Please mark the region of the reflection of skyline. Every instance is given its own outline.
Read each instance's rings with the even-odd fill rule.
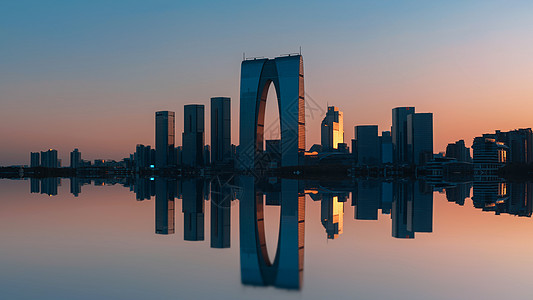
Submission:
[[[270,178],[265,182],[254,178],[242,179],[236,182],[220,180],[209,181],[199,178],[184,180],[157,177],[153,178],[117,179],[98,179],[70,178],[70,190],[75,195],[79,194],[83,185],[93,183],[98,186],[120,184],[139,194],[135,197],[150,200],[155,195],[155,233],[165,235],[175,233],[175,198],[180,197],[182,202],[184,241],[205,241],[205,221],[210,225],[210,248],[222,249],[231,247],[231,205],[236,197],[239,201],[241,272],[241,282],[246,285],[267,286],[271,285],[280,288],[301,289],[303,273],[305,193],[309,193],[313,200],[320,201],[320,222],[324,227],[327,239],[342,238],[346,233],[346,222],[373,222],[379,219],[379,209],[382,216],[390,215],[392,237],[412,240],[417,232],[433,233],[433,188],[423,181],[396,180],[388,181],[369,179],[340,182],[320,182]],[[463,205],[473,184],[474,189],[472,200],[473,205],[481,210],[527,217],[532,215],[532,183],[490,182],[456,183],[444,185],[448,201]],[[266,249],[263,205],[276,205],[281,207],[280,226],[276,252],[268,254]],[[30,182],[31,192],[56,193],[60,182],[59,177],[53,180],[32,178]],[[344,219],[344,204],[351,193],[354,216]],[[211,201],[207,213],[205,206],[207,201]]]

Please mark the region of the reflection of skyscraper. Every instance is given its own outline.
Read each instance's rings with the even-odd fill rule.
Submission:
[[[344,143],[343,117],[343,113],[335,106],[329,106],[326,115],[323,120],[321,126],[321,142],[322,146],[325,151],[330,151],[333,149],[337,149],[339,143]]]
[[[392,221],[392,236],[396,238],[408,238],[406,239],[414,238],[414,232],[410,231],[407,227],[408,219],[408,201],[412,196],[413,190],[412,192],[413,185],[409,182],[395,181],[393,186],[394,192],[391,215]]]
[[[407,142],[408,162],[418,165],[424,164],[432,159],[433,153],[433,117],[432,113],[415,113],[407,116]]]
[[[81,187],[82,185],[79,178],[77,177],[70,177],[70,193],[72,193],[76,198],[81,192]]]
[[[392,110],[392,139],[394,154],[394,162],[397,164],[408,163],[407,146],[407,116],[415,113],[415,107],[397,107]]]
[[[211,185],[211,248],[229,248],[230,244],[231,204],[232,197],[230,188],[220,182],[214,181]]]
[[[432,232],[433,210],[433,195],[432,188],[424,182],[420,181],[411,182],[409,181],[396,181],[394,184],[394,196],[392,206],[392,236],[398,238],[415,238],[415,232]]]
[[[464,183],[466,184],[458,184],[454,186],[448,187],[446,187],[446,197],[449,202],[454,202],[462,206],[464,205],[465,201],[466,198],[470,197],[470,192],[471,186],[470,182],[469,184]]]
[[[230,98],[224,97],[215,97],[211,99],[211,163],[215,164],[229,161],[232,157],[231,152],[231,107]]]
[[[352,205],[354,205],[354,215],[355,219],[362,220],[377,220],[378,216],[378,211],[380,204],[380,194],[381,182],[374,180],[357,180],[355,184],[356,184],[356,188],[352,194]]]
[[[509,214],[524,217],[531,217],[533,208],[533,183],[510,183],[510,192],[511,196],[508,202],[507,210]]]
[[[156,155],[155,166],[158,168],[164,168],[175,164],[174,157],[175,131],[175,113],[170,111],[157,111],[156,114],[156,135],[155,139]]]
[[[328,240],[329,239],[334,239],[343,233],[343,224],[344,206],[344,202],[340,202],[338,195],[328,194],[324,194],[321,203],[321,216],[322,224],[326,230]]]
[[[382,214],[389,214],[391,213],[393,197],[393,183],[391,182],[382,182],[381,195],[381,206]]]
[[[204,153],[204,105],[199,105],[193,104],[193,105],[184,105],[184,131],[182,137],[182,164],[189,167],[202,166],[204,163],[203,159]]]
[[[46,194],[50,196],[53,196],[58,194],[58,187],[60,183],[60,179],[56,177],[46,177],[41,179],[41,194]]]
[[[136,195],[136,200],[141,201],[146,200],[150,200],[151,196],[155,195],[155,181],[144,177],[135,177],[134,191]]]
[[[40,191],[40,179],[31,177],[30,180],[30,192],[33,193],[39,193]]]
[[[291,289],[301,289],[304,258],[305,198],[297,180],[281,179],[281,212],[276,257],[269,256],[266,246],[263,209],[263,193],[259,191],[253,177],[241,176],[239,180],[243,193],[239,198],[240,253],[241,271],[241,282],[246,285],[265,286],[272,285],[276,287]]]
[[[191,179],[182,181],[182,210],[184,214],[184,240],[191,241],[197,241],[204,240],[204,196],[203,181],[199,179]]]
[[[177,181],[170,181],[164,178],[156,178],[155,189],[155,216],[156,234],[174,234],[175,230],[175,207],[173,191]]]
[[[423,182],[419,181],[416,181],[412,183],[413,185],[413,196],[408,200],[407,223],[407,229],[412,232],[432,232],[433,210],[433,196],[431,188]]]

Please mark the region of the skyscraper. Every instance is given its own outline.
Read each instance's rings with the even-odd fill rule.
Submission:
[[[381,163],[385,164],[388,163],[393,163],[393,157],[394,159],[393,152],[393,147],[391,133],[390,131],[383,131],[381,136],[379,137],[380,143],[380,151]]]
[[[58,154],[57,150],[52,149],[48,149],[50,150],[43,152],[42,150],[41,155],[41,165],[42,167],[53,168],[57,168],[59,167]]]
[[[40,153],[38,152],[31,152],[30,157],[30,167],[39,167],[40,165]]]
[[[528,164],[533,162],[533,134],[531,128],[525,128],[521,129],[518,129],[507,132],[496,131],[496,137],[497,141],[502,142],[509,147],[509,152],[508,161],[511,163],[524,164]]]
[[[407,116],[407,150],[409,158],[408,162],[418,165],[424,164],[432,159],[433,153],[433,117],[432,113],[415,113]]]
[[[182,137],[182,145],[183,149],[182,158],[182,164],[189,167],[202,166],[204,163],[203,159],[204,143],[205,139],[204,134],[204,105],[193,104],[184,106],[184,131]]]
[[[155,166],[158,168],[164,168],[175,164],[174,159],[175,129],[175,113],[170,111],[157,111],[156,114],[156,139],[155,143],[156,149],[156,155]]]
[[[279,121],[280,125],[282,166],[295,166],[302,165],[304,161],[305,143],[305,102],[303,60],[302,55],[290,55],[271,59],[254,59],[244,60],[241,65],[240,108],[239,149],[238,154],[239,158],[237,166],[241,169],[253,169],[260,167],[265,123],[265,109],[269,87],[273,85],[276,90],[279,110]]]
[[[321,126],[321,142],[322,146],[325,151],[330,151],[338,148],[338,143],[344,143],[343,117],[343,113],[335,106],[329,106],[326,115],[323,120]]]
[[[70,153],[70,168],[79,168],[81,163],[81,154],[77,148]]]
[[[392,140],[394,155],[394,163],[399,164],[408,163],[409,161],[407,150],[407,116],[415,113],[415,107],[397,107],[392,110]]]
[[[355,145],[357,149],[353,149],[353,151],[356,155],[356,160],[357,164],[362,165],[375,165],[380,164],[380,147],[378,133],[378,125],[361,125],[359,126],[355,126],[355,138],[356,142]]]
[[[230,98],[224,97],[215,97],[211,99],[211,163],[214,164],[228,162],[231,158],[231,102]]]
[[[446,157],[449,158],[455,158],[457,161],[462,162],[469,162],[471,161],[470,150],[469,148],[465,146],[465,144],[464,140],[460,140],[453,143],[451,143],[447,145],[446,150]]]

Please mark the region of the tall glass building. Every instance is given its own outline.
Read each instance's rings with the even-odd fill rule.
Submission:
[[[231,99],[226,97],[215,97],[211,99],[211,163],[215,164],[229,161],[232,157],[231,152]]]
[[[394,156],[394,163],[399,164],[408,163],[409,159],[407,149],[407,116],[415,113],[415,107],[397,107],[392,110],[392,140]]]
[[[174,157],[175,131],[175,113],[170,111],[157,111],[156,114],[156,139],[155,143],[156,149],[156,155],[155,166],[158,168],[164,168],[175,164],[173,157]]]
[[[204,105],[196,104],[184,105],[184,131],[182,137],[182,165],[191,167],[202,166],[204,165],[204,151],[205,137],[204,129],[205,125],[204,118]]]
[[[343,117],[343,113],[335,106],[329,106],[326,115],[323,120],[321,124],[321,142],[322,146],[325,151],[330,151],[333,149],[338,149],[338,143],[344,143]]]

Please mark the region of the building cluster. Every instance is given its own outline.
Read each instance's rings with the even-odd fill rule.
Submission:
[[[354,130],[354,137],[351,141],[351,150],[346,142],[343,123],[343,112],[334,106],[329,106],[321,125],[321,144],[315,144],[305,153],[305,165],[328,164],[332,163],[359,166],[381,166],[385,165],[408,166],[421,166],[431,176],[439,178],[448,173],[471,173],[485,175],[495,175],[500,168],[508,164],[529,164],[533,162],[533,136],[531,128],[513,130],[506,132],[499,131],[474,138],[472,146],[473,156],[463,139],[447,145],[446,152],[438,155],[433,155],[433,113],[416,113],[414,107],[397,107],[392,110],[392,127],[388,130],[379,132],[378,125],[355,125]],[[203,168],[208,166],[232,171],[236,160],[244,159],[238,156],[237,146],[231,144],[231,99],[224,97],[213,97],[211,101],[211,144],[206,146],[205,137],[205,106],[198,104],[184,105],[182,146],[176,146],[175,131],[175,113],[170,111],[159,111],[155,113],[155,149],[148,145],[138,144],[133,154],[119,162],[99,159],[92,161],[83,160],[78,148],[70,152],[70,168],[76,169],[105,167],[140,170],[154,169],[163,170],[173,168]],[[257,167],[271,169],[281,166],[283,141],[279,140],[265,140],[265,150],[260,150],[261,156]],[[42,152],[31,152],[30,159],[30,167],[58,168],[62,166],[56,150],[50,149]]]
[[[205,105],[198,104],[184,105],[182,146],[175,147],[175,113],[170,111],[156,111],[155,142],[155,150],[148,145],[137,145],[135,153],[132,155],[133,167],[138,170],[149,168],[166,169],[174,167],[191,168],[198,168],[208,166],[233,166],[233,161],[235,157],[236,147],[231,144],[231,99],[226,97],[213,97],[211,101],[211,145],[205,145]]]
[[[338,163],[349,164],[353,163],[360,166],[377,166],[386,164],[405,165],[424,165],[433,159],[433,113],[415,113],[415,107],[397,107],[392,110],[392,125],[390,130],[379,132],[378,125],[358,125],[354,127],[354,138],[351,142],[351,154],[349,147],[344,138],[343,114],[336,106],[329,106],[321,125],[321,144],[316,144],[312,146],[307,154],[316,161],[323,162],[332,161]]]
[[[507,214],[520,217],[531,217],[533,212],[533,183],[525,182],[507,182],[500,180],[495,180],[481,181],[477,180],[472,182],[458,183],[451,184],[445,187],[446,198],[450,202],[454,202],[462,207],[465,203],[465,199],[470,197],[472,190],[472,202],[474,207],[486,212],[493,212],[497,215],[503,214]]]
[[[80,152],[76,147],[70,154],[70,164],[66,167],[74,169],[81,169],[100,168],[104,167],[111,168],[128,168],[131,164],[131,159],[126,158],[119,162],[114,160],[96,159],[93,161],[83,160]],[[58,159],[58,151],[54,149],[48,149],[50,150],[39,152],[30,152],[30,168],[61,168],[62,164],[61,159]]]

